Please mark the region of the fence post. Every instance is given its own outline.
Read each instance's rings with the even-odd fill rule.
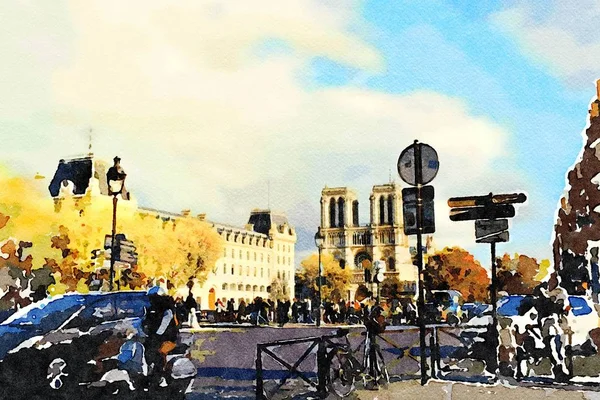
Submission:
[[[436,360],[437,364],[438,372],[441,371],[441,364],[440,347],[439,332],[439,328],[436,328],[435,331],[435,337],[436,347],[435,345],[436,353]]]
[[[257,346],[256,370],[256,400],[262,400],[265,398],[264,393],[263,379],[262,360],[262,351],[261,346],[259,343]]]
[[[430,333],[430,346],[431,368],[431,377],[432,379],[436,378],[436,364],[437,354],[435,340],[436,328],[434,327]]]
[[[317,371],[318,381],[317,388],[318,394],[320,398],[325,398],[327,395],[327,375],[329,372],[329,366],[327,362],[327,356],[326,345],[322,337],[319,340],[317,354]]]

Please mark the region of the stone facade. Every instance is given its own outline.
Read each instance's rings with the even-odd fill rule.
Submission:
[[[416,268],[413,264],[407,236],[403,232],[402,202],[401,187],[394,183],[373,186],[370,198],[370,220],[367,224],[361,225],[359,219],[359,204],[356,194],[350,189],[346,187],[330,188],[326,187],[322,190],[321,201],[321,229],[325,238],[324,251],[332,253],[336,259],[345,261],[347,268],[352,268],[354,272],[351,288],[347,295],[348,299],[353,299],[356,289],[365,283],[364,279],[363,260],[367,259],[371,262],[378,260],[386,261],[386,277],[394,277],[404,284],[401,289],[409,293],[414,293],[417,276]]]
[[[295,266],[295,252],[296,234],[295,229],[291,227],[283,214],[271,212],[270,210],[252,210],[248,225],[243,228],[239,228],[217,223],[212,223],[213,228],[219,233],[223,240],[224,248],[222,256],[208,276],[206,281],[202,286],[201,301],[202,309],[214,309],[214,303],[218,298],[225,299],[235,298],[236,306],[242,298],[247,303],[257,297],[269,298],[270,287],[274,279],[279,279],[283,287],[283,295],[291,301],[293,297]]]

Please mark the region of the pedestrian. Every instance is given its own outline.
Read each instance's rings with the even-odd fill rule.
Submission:
[[[143,326],[146,336],[144,344],[145,346],[147,363],[152,367],[152,371],[157,374],[156,377],[160,377],[161,385],[164,378],[164,374],[168,355],[176,346],[179,328],[180,325],[175,313],[175,304],[172,298],[165,293],[160,287],[153,287],[148,291],[150,306],[143,322]]]
[[[300,304],[297,298],[294,298],[293,301],[291,308],[292,312],[292,322],[294,323],[298,323],[299,321]]]
[[[195,314],[198,308],[198,307],[197,303],[192,294],[191,291],[190,291],[185,301],[185,305],[188,315],[188,319],[191,325],[193,324],[193,320],[197,320],[196,316]]]
[[[238,323],[242,323],[245,319],[246,311],[246,305],[244,299],[241,299],[241,300],[238,307],[237,313],[237,317],[236,319]]]
[[[232,297],[227,303],[227,320],[228,322],[232,322],[235,321],[235,301]]]

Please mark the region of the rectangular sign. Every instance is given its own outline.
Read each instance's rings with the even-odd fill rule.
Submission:
[[[500,205],[475,207],[469,207],[455,208],[450,210],[450,219],[453,221],[478,220],[488,220],[502,218],[509,218],[515,216],[515,210],[514,206],[507,204]]]
[[[475,235],[476,239],[478,239],[491,235],[500,233],[504,231],[508,230],[508,219],[500,219],[496,220],[475,220]]]
[[[504,231],[499,233],[487,236],[482,238],[476,239],[476,243],[491,243],[508,242],[509,240],[509,233],[508,231]]]
[[[448,207],[454,208],[483,206],[493,204],[495,205],[500,204],[512,204],[525,202],[527,198],[524,193],[500,194],[494,195],[491,193],[484,196],[476,196],[458,197],[450,198],[448,201]]]
[[[112,235],[105,235],[104,248],[105,249],[111,249],[112,247]]]

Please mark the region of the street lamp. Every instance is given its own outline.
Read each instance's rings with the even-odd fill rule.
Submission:
[[[114,158],[114,165],[107,171],[107,179],[109,195],[113,196],[112,230],[111,241],[111,254],[110,261],[109,284],[109,291],[113,291],[114,271],[114,267],[116,256],[116,242],[115,244],[116,228],[117,196],[123,193],[124,185],[126,174],[120,166],[120,159],[118,156]]]
[[[321,317],[321,305],[322,301],[321,297],[322,277],[321,256],[325,238],[321,231],[321,227],[319,227],[314,237],[316,247],[318,248],[318,311],[316,325],[318,327],[320,327]]]

